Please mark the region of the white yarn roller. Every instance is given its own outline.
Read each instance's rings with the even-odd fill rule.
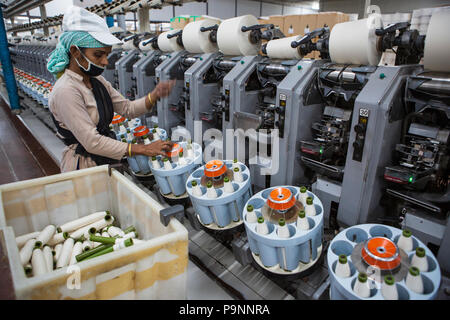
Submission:
[[[170,52],[181,51],[185,49],[177,43],[177,37],[167,38],[168,35],[178,32],[181,29],[175,29],[161,33],[158,37],[158,41],[157,39],[159,49],[164,52]]]
[[[429,24],[425,39],[424,56],[424,69],[432,71],[450,72],[450,61],[449,57],[450,47],[450,39],[448,32],[450,29],[450,11],[443,11],[441,12],[437,12],[433,14]]]
[[[128,51],[136,49],[136,47],[134,45],[133,40],[129,40],[125,42],[124,42],[122,46],[122,49],[126,51]]]
[[[209,37],[211,31],[202,32],[199,30],[203,27],[209,27],[220,23],[220,20],[208,19],[205,19],[196,21],[187,24],[183,30],[182,38],[184,47],[188,52],[193,53],[209,53],[218,51],[217,43],[212,43]]]
[[[148,45],[143,45],[143,43],[148,41],[150,39],[148,39],[141,41],[139,44],[139,50],[144,52],[147,51],[152,51],[154,50],[151,43],[146,44]]]
[[[284,38],[269,41],[267,44],[266,49],[267,56],[274,59],[301,59],[302,57],[299,52],[298,48],[292,48],[291,43],[298,40],[301,36],[295,36]]]
[[[383,26],[380,14],[372,14],[369,18],[365,19],[341,23],[335,25],[331,31],[330,36],[329,45],[330,57],[333,62],[345,64],[359,64],[377,66],[380,60],[382,53],[377,50],[377,37],[374,30]]]
[[[217,34],[217,42],[219,49],[223,54],[235,56],[246,55],[257,55],[261,46],[261,41],[255,44],[251,43],[249,37],[251,31],[243,32],[241,31],[242,26],[250,26],[258,24],[258,20],[252,15],[246,15],[229,19],[222,22],[219,26]]]

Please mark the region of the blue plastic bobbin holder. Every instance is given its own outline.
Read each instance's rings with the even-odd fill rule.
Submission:
[[[141,126],[141,119],[139,118],[134,119],[135,122],[133,126],[129,127],[131,133],[133,134],[133,132],[137,127]],[[127,133],[120,133],[118,130],[116,133],[115,131],[116,137],[116,139],[120,141],[124,138],[127,139]],[[124,124],[129,122],[127,118],[123,123],[125,123]],[[130,140],[129,142],[131,142]]]
[[[300,188],[295,186],[281,186],[270,188],[263,190],[256,194],[247,202],[243,211],[245,226],[250,248],[254,259],[259,266],[272,273],[283,275],[290,275],[304,272],[314,266],[318,260],[322,252],[323,226],[323,206],[319,198],[311,192],[307,190],[307,195],[313,199],[316,215],[307,217],[310,228],[306,230],[297,229],[296,220],[286,224],[289,231],[289,238],[280,238],[277,233],[278,225],[270,221],[264,216],[263,211],[268,210],[268,202],[271,192],[277,189],[288,189],[291,195],[304,206],[307,205],[299,200]],[[269,234],[261,234],[256,231],[258,222],[252,223],[247,220],[247,205],[252,205],[257,217],[263,217],[268,226]]]
[[[132,157],[127,157],[127,160],[130,167],[134,174],[144,175],[144,176],[149,174],[151,172],[151,168],[150,164],[151,160],[149,157],[142,155],[136,155]],[[167,134],[165,130],[163,129],[159,129],[161,134],[160,136],[161,140],[166,140],[167,138]],[[137,125],[132,128],[135,128],[139,126],[140,125]],[[117,137],[121,138],[121,136],[117,134]],[[129,144],[131,141],[126,140]],[[156,141],[157,140],[153,140],[152,142]],[[140,124],[140,119],[139,122]]]
[[[411,251],[407,252],[397,247],[401,261],[398,267],[391,271],[387,272],[379,268],[375,268],[363,260],[361,252],[364,245],[378,239],[383,239],[391,245],[396,244],[402,233],[402,230],[389,226],[378,224],[362,224],[347,228],[339,233],[331,242],[327,254],[327,261],[329,274],[331,279],[330,292],[330,299],[335,300],[384,300],[381,290],[381,281],[383,281],[385,274],[391,274],[394,278],[399,300],[431,300],[436,297],[441,281],[441,273],[438,262],[432,252],[416,237],[412,234],[413,248]],[[424,290],[423,294],[419,294],[409,289],[406,285],[406,276],[417,247],[422,247],[425,252],[429,267],[427,272],[420,272],[424,286]],[[363,298],[358,295],[352,290],[360,272],[365,272],[368,276],[367,282],[370,287],[370,298]],[[337,263],[339,263],[339,255],[346,255],[350,267],[351,273],[349,277],[345,278],[339,277],[335,272]],[[385,259],[380,262],[386,261],[386,257]]]
[[[178,197],[186,193],[186,182],[189,176],[202,162],[202,150],[200,145],[196,143],[191,143],[195,157],[191,158],[187,157],[186,148],[188,144],[187,142],[180,142],[179,144],[184,151],[183,153],[187,163],[186,165],[181,165],[172,163],[172,169],[170,170],[165,169],[162,161],[163,157],[158,155],[157,160],[160,164],[161,168],[159,169],[153,168],[151,159],[149,161],[152,173],[160,189],[160,191],[164,196],[171,194]]]
[[[208,198],[206,187],[201,185],[200,181],[205,174],[205,169],[209,162],[208,163],[194,171],[189,177],[186,183],[186,188],[200,223],[206,228],[221,231],[235,228],[243,223],[242,211],[245,206],[246,201],[250,198],[252,193],[251,188],[250,173],[248,168],[243,163],[237,162],[234,165],[239,167],[243,178],[243,182],[238,182],[230,178],[234,191],[235,192],[229,193],[224,192],[224,187],[216,188],[217,198]],[[197,182],[202,192],[202,196],[197,196],[193,194],[192,180]],[[229,160],[223,160],[227,170],[233,170],[233,161]],[[221,162],[222,160],[212,160]]]

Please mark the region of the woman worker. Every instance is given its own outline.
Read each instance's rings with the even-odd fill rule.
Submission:
[[[145,97],[134,101],[127,100],[118,92],[101,75],[108,62],[107,57],[111,50],[112,45],[122,42],[111,34],[104,19],[80,7],[71,6],[64,15],[62,28],[63,32],[60,36],[58,45],[49,58],[47,69],[56,76],[57,80],[49,97],[49,107],[59,134],[67,146],[63,152],[61,167],[62,172],[92,167],[98,165],[118,163],[124,156],[143,155],[147,156],[164,155],[172,148],[172,143],[159,140],[147,145],[137,144],[129,144],[115,140],[115,134],[108,129],[115,112],[128,118],[134,118],[150,111],[158,99],[167,96],[174,85],[174,81],[162,82],[158,83],[154,90]]]

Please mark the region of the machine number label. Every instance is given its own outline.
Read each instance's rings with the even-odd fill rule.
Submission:
[[[370,110],[361,108],[359,111],[360,116],[365,117],[369,117],[369,111]]]
[[[286,100],[287,98],[288,97],[284,94],[280,94],[279,99],[282,100]]]

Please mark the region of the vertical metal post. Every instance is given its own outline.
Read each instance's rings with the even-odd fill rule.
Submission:
[[[119,27],[126,31],[127,30],[126,21],[126,15],[124,14],[117,14],[116,16],[117,22]]]
[[[150,32],[150,26],[149,19],[150,21],[149,14],[149,9],[147,8],[141,8],[139,9],[138,9],[139,29],[138,33]]]
[[[40,5],[39,8],[40,10],[41,20],[43,20],[47,18],[47,15],[45,5]],[[44,35],[48,37],[49,35],[49,27],[47,26],[45,26],[43,27]]]
[[[31,20],[30,13],[31,12],[27,11],[27,15],[29,23],[31,24]],[[30,31],[33,36],[34,33],[34,29],[31,29]]]
[[[11,27],[14,27],[15,25],[15,21],[14,16],[11,16],[10,19],[11,23]],[[12,34],[13,36],[17,36],[17,32],[13,32]]]
[[[114,26],[114,17],[112,16],[106,16],[106,21],[109,28],[110,28]],[[105,3],[110,3],[113,1],[111,0],[105,0]]]
[[[370,5],[371,5],[371,1],[369,0],[365,0],[364,2],[363,13],[363,17],[366,18],[368,17],[368,13],[367,10]]]
[[[0,4],[0,58],[2,66],[3,76],[5,81],[10,103],[11,110],[20,111],[19,99],[16,82],[14,74],[14,70],[11,62],[10,55],[7,38],[3,15],[3,9],[2,11],[3,4]]]

